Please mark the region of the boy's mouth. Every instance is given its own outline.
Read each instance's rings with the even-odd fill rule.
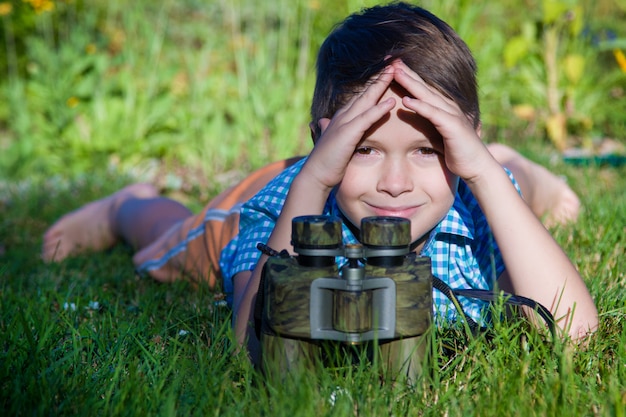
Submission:
[[[401,206],[394,207],[390,206],[379,206],[368,204],[376,216],[389,216],[407,218],[413,217],[419,209],[421,205]]]

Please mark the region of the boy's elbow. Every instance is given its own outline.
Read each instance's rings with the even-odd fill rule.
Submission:
[[[597,331],[599,324],[599,319],[596,307],[592,304],[583,310],[575,312],[573,319],[567,326],[567,333],[572,340],[577,343],[583,343]]]

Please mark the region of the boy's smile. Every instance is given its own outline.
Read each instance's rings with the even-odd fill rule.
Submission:
[[[449,171],[445,165],[442,139],[430,122],[404,107],[401,99],[408,93],[394,84],[386,90],[380,101],[393,97],[396,103],[391,112],[368,130],[355,152],[348,166],[343,181],[336,187],[336,197],[343,214],[355,225],[359,225],[362,218],[368,216],[395,216],[411,219],[412,240],[419,239],[441,221],[453,204],[459,179]]]

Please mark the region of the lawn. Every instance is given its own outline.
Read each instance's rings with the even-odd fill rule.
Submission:
[[[187,1],[141,2],[126,11],[123,2],[53,2],[59,15],[30,14],[30,2],[12,2],[12,14],[2,16],[5,42],[11,17],[15,53],[2,62],[8,75],[0,85],[4,99],[0,105],[0,406],[7,415],[263,415],[279,416],[470,415],[626,415],[626,166],[576,166],[565,163],[547,127],[551,119],[541,98],[548,89],[535,78],[539,60],[506,72],[498,52],[514,34],[513,22],[521,27],[537,18],[510,11],[523,2],[423,2],[452,23],[474,49],[480,66],[486,140],[512,144],[525,155],[564,177],[580,197],[584,208],[578,222],[551,231],[580,270],[600,311],[600,328],[583,348],[551,340],[520,320],[497,322],[490,333],[471,337],[456,329],[432,329],[435,357],[429,373],[414,386],[384,384],[369,363],[324,368],[280,382],[265,380],[234,347],[229,308],[221,306],[219,292],[181,282],[165,285],[134,275],[130,248],[124,246],[47,265],[39,259],[42,233],[60,215],[133,181],[149,179],[196,210],[219,191],[262,163],[310,150],[307,128],[314,51],[335,21],[368,2],[344,1],[331,8],[325,1],[268,2],[261,6],[252,1]],[[595,58],[586,64],[596,78],[576,82],[563,76],[561,90],[579,110],[568,114],[572,145],[583,147],[606,135],[624,144],[624,75],[613,58],[612,49],[595,50]],[[606,27],[624,12],[606,12],[608,1],[595,3]],[[508,28],[496,18],[507,13],[514,15]],[[516,89],[521,79],[530,85]]]
[[[600,328],[584,350],[553,343],[518,321],[498,324],[490,337],[469,338],[461,331],[436,331],[434,343],[438,354],[432,377],[413,387],[380,385],[377,373],[366,365],[319,370],[292,384],[267,385],[242,356],[234,353],[229,312],[208,288],[194,289],[184,281],[167,286],[134,275],[128,248],[122,246],[105,253],[81,256],[59,264],[45,265],[38,258],[42,234],[50,223],[68,209],[114,190],[125,182],[118,178],[102,176],[64,184],[44,183],[37,186],[7,187],[2,190],[0,232],[1,253],[0,262],[0,375],[3,408],[11,415],[60,415],[111,414],[319,415],[623,415],[626,405],[626,307],[626,281],[624,259],[626,248],[626,169],[606,167],[573,167],[559,164],[553,168],[567,177],[583,201],[584,210],[577,224],[553,230],[556,237],[580,269],[600,310]],[[335,405],[328,400],[338,386]]]

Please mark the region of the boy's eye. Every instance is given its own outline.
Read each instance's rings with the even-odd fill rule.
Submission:
[[[431,148],[419,148],[418,151],[420,154],[425,155],[433,155],[437,153],[437,152],[435,149]]]
[[[373,149],[369,147],[360,147],[355,150],[355,154],[362,155],[370,155],[373,153]]]

